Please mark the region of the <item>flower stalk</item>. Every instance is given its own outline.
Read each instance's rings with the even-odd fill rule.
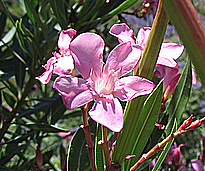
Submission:
[[[87,118],[87,114],[88,108],[90,103],[87,103],[85,106],[81,107],[82,117],[83,115],[83,121],[84,125],[82,127],[84,130],[86,137],[88,147],[87,145],[87,147],[90,161],[91,165],[92,171],[96,171],[97,170],[96,168],[94,154],[94,148],[92,142],[90,128]]]
[[[135,170],[143,163],[149,158],[158,152],[163,150],[163,147],[170,141],[178,136],[187,132],[191,130],[193,130],[203,125],[202,122],[205,121],[205,117],[199,120],[199,119],[196,120],[192,122],[192,120],[195,118],[191,115],[188,119],[184,121],[180,127],[179,127],[177,131],[171,134],[165,139],[161,142],[159,143],[155,146],[147,153],[142,155],[142,156],[135,165],[133,165],[130,169],[130,171],[134,171]]]
[[[107,128],[103,126],[102,127],[102,141],[99,142],[99,145],[101,145],[104,155],[104,159],[106,168],[106,170],[110,167],[111,163],[111,161],[109,153],[109,149],[107,137]]]

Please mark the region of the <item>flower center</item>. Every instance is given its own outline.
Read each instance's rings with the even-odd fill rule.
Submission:
[[[97,78],[94,82],[95,86],[95,90],[98,94],[102,94],[106,95],[111,94],[114,88],[115,80],[112,74],[106,75],[108,74],[102,74],[102,76]]]

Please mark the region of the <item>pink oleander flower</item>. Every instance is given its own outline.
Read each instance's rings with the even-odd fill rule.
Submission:
[[[177,146],[176,142],[174,142],[174,146],[171,147],[165,159],[165,162],[170,166],[168,167],[172,167],[174,170],[174,167],[176,171],[178,169],[185,164],[182,162],[181,147],[185,145],[184,144],[180,144],[177,148]]]
[[[144,27],[140,29],[136,39],[133,35],[133,30],[132,30],[124,23],[120,24],[115,24],[110,30],[110,34],[118,38],[118,39],[120,43],[130,41],[132,44],[139,45],[141,48],[142,55],[145,48],[149,35],[151,31],[151,28],[147,27]],[[181,46],[175,43],[162,43],[161,49],[158,57],[157,64],[165,65],[166,66],[170,67],[174,67],[178,64],[175,61],[176,59],[180,57],[184,49],[184,46]]]
[[[64,100],[66,108],[71,110],[84,105],[91,101],[95,100],[93,107],[88,113],[93,120],[101,124],[115,132],[119,132],[123,126],[123,110],[118,98],[123,101],[128,101],[138,96],[150,94],[155,85],[150,81],[137,76],[129,76],[121,78],[133,69],[140,59],[141,51],[138,46],[131,46],[131,42],[122,43],[113,49],[109,55],[105,64],[103,64],[103,60],[104,40],[99,36],[92,33],[85,33],[78,36],[71,42],[70,47],[71,54],[73,57],[76,67],[81,74],[83,78],[73,77],[69,75],[59,76],[55,81],[53,87],[59,92],[60,92]]]
[[[204,165],[203,164],[200,160],[194,159],[192,160],[191,161],[191,171],[204,171]]]
[[[180,77],[182,73],[181,71],[179,74],[179,68],[177,66],[173,67],[169,67],[164,65],[158,64],[157,64],[155,68],[155,70],[154,75],[160,77],[162,79],[164,79],[163,84],[163,93],[164,91],[163,98],[163,103],[173,94],[177,83],[178,83]],[[195,72],[192,68],[192,84],[196,84],[196,77]]]
[[[160,77],[162,79],[164,79],[163,84],[163,93],[164,91],[163,97],[163,101],[166,101],[173,93],[175,89],[175,87],[182,73],[178,73],[179,70],[177,66],[173,67],[169,67],[162,65],[156,65],[154,75]]]
[[[76,33],[76,31],[72,29],[68,29],[61,32],[59,37],[58,44],[59,50],[60,48],[59,53],[55,52],[53,54],[54,56],[50,58],[44,66],[43,67],[47,70],[40,76],[36,77],[42,84],[46,84],[50,81],[52,74],[62,75],[66,75],[71,73],[73,71],[74,67],[72,56],[70,55],[70,51],[69,49],[70,43]]]

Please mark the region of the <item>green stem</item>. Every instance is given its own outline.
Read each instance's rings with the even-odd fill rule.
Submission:
[[[106,170],[108,170],[111,164],[110,160],[109,149],[107,137],[107,128],[103,126],[102,127],[102,140],[99,145],[101,145],[102,149],[103,149],[104,157],[105,164],[106,168]]]

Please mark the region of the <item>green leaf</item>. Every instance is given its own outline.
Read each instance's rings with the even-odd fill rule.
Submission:
[[[194,64],[196,72],[200,79],[204,87],[205,85],[205,47],[205,29],[204,24],[202,20],[198,14],[195,8],[190,0],[163,0],[163,4],[166,10],[166,11],[170,18],[178,33],[181,40],[182,40],[185,47],[193,64]],[[201,7],[204,8],[204,6]]]
[[[81,170],[79,169],[85,170],[83,169],[88,168],[89,164],[89,158],[87,149],[86,144],[86,140],[85,136],[84,131],[81,127],[74,135],[72,139],[69,147],[68,156],[68,170],[72,171]]]
[[[27,14],[28,15],[30,19],[34,26],[36,24],[36,20],[34,14],[33,13],[33,9],[35,9],[38,4],[38,1],[36,0],[30,0],[30,2],[28,6],[28,1],[24,1],[26,0],[22,1],[24,2],[24,4]],[[33,7],[31,10],[31,5]]]
[[[0,19],[1,23],[0,28],[0,37],[1,39],[4,32],[4,28],[5,30],[7,16],[5,12],[3,12],[5,11],[1,12]]]
[[[16,117],[17,119],[23,117],[27,117],[25,116],[29,115],[36,113],[40,113],[39,112],[48,110],[51,105],[50,103],[43,102],[41,103],[37,103],[39,104],[30,107],[21,113]]]
[[[174,138],[168,142],[165,146],[155,165],[152,171],[157,171],[161,165],[165,158],[168,152],[168,151],[170,148],[174,140]],[[173,125],[171,133],[173,133],[177,131],[177,123],[175,119],[174,124],[175,125]]]
[[[50,4],[52,8],[57,21],[58,21],[62,29],[66,29],[67,26],[66,15],[65,0],[57,0],[59,1],[53,0],[49,0]]]
[[[95,145],[96,143],[95,148],[95,154],[96,166],[97,170],[104,170],[104,164],[103,153],[102,148],[99,144],[98,146],[98,142],[102,140],[102,134],[101,125],[97,124],[97,133],[96,140]]]
[[[12,27],[5,35],[1,40],[3,41],[0,41],[0,46],[3,46],[5,44],[3,43],[8,44],[11,40],[12,42],[13,36],[14,36],[16,32],[16,28],[14,27]]]
[[[110,2],[106,4],[104,0],[104,4],[102,7],[102,3],[98,3],[103,1],[99,1],[99,2],[95,4],[93,1],[89,2],[89,4],[85,4],[85,6],[84,10],[80,15],[80,19],[82,18],[83,22],[80,20],[75,24],[76,29],[81,32],[84,31],[86,31],[95,27],[100,23],[102,24],[111,18],[115,15],[122,13],[123,11],[127,9],[134,4],[137,0],[133,0],[119,1],[110,0]],[[87,10],[91,6],[97,9],[94,11],[90,13],[89,12],[92,10]],[[87,20],[83,20],[83,18],[87,15],[86,10],[89,13],[89,18]],[[93,16],[99,17],[94,20]],[[100,4],[100,6],[97,5]],[[100,10],[98,10],[98,9],[102,9]],[[92,21],[91,19],[92,16]]]
[[[18,146],[11,151],[10,150],[10,154],[9,152],[8,155],[2,157],[0,161],[0,165],[4,165],[8,162],[9,162],[11,158],[22,150],[28,145],[30,144],[28,143]]]
[[[59,119],[63,117],[64,113],[66,110],[66,108],[63,101],[61,96],[60,96],[53,102],[53,106],[52,104],[51,107],[49,111],[51,114],[52,115],[51,120],[51,124],[55,124]],[[57,106],[59,107],[56,107]]]
[[[10,94],[4,91],[3,92],[3,96],[5,100],[9,106],[10,108],[11,106],[12,110],[16,102],[15,97],[14,97]]]
[[[26,70],[25,71],[26,66],[22,61],[26,61],[24,60],[26,55],[24,51],[21,48],[16,37],[14,37],[13,50],[18,54],[19,54],[20,57],[21,55],[22,60],[20,60],[20,59],[15,56],[14,61],[14,72],[17,85],[19,90],[22,90],[24,83],[25,78]]]
[[[163,89],[163,81],[161,81],[150,95],[145,102],[139,117],[139,121],[136,125],[135,133],[134,133],[133,137],[134,141],[135,140],[133,144],[131,145],[132,149],[130,153],[132,156],[134,153],[135,157],[128,160],[127,168],[128,168],[132,165],[140,158],[141,154],[142,153],[153,130],[159,114],[161,106],[161,102]],[[134,135],[138,135],[136,136],[134,136]]]
[[[67,132],[69,131],[55,126],[42,123],[27,123],[25,126],[30,128],[33,129],[45,132],[49,132],[50,134],[50,132],[54,133],[63,132]]]
[[[7,7],[5,5],[3,1],[1,0],[0,1],[1,6],[9,19],[13,25],[14,26],[15,26],[15,22],[9,12]]]
[[[190,95],[192,83],[192,73],[191,64],[189,60],[188,61],[179,80],[177,84],[171,100],[168,107],[167,108],[167,112],[169,116],[167,128],[166,126],[166,135],[169,135],[170,132],[174,121],[176,117],[177,125],[179,126],[181,119],[183,113],[187,105]]]
[[[81,170],[85,170],[90,167],[90,163],[88,155],[88,153],[86,145],[86,139],[84,131],[81,127],[74,135],[71,141],[68,151],[68,170],[71,171]],[[95,131],[96,125],[96,124],[94,121],[90,120],[89,122],[91,133],[91,135],[95,134],[96,130]]]
[[[0,166],[0,170],[1,169],[5,171],[16,171],[7,167],[1,166]]]

